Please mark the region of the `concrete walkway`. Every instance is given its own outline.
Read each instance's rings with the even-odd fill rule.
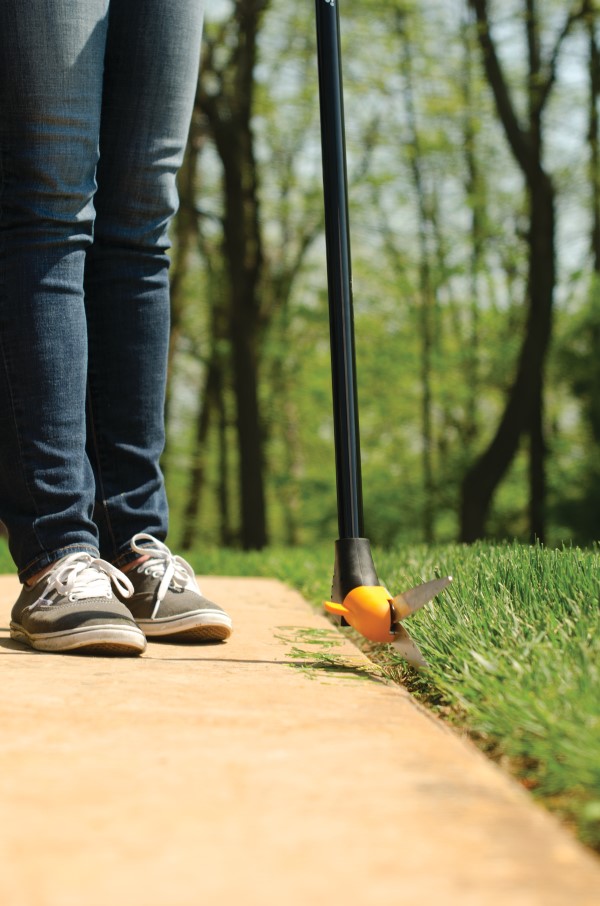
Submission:
[[[274,580],[213,578],[202,583],[205,592],[231,610],[236,631],[228,643],[200,646],[151,643],[142,659],[49,655],[29,651],[9,640],[9,612],[18,587],[13,578],[3,578],[0,589],[0,904],[8,906],[243,906],[345,904],[357,906],[410,903],[470,906],[569,906],[600,903],[600,864],[469,744],[424,713],[402,689],[383,682],[367,660],[294,592]]]

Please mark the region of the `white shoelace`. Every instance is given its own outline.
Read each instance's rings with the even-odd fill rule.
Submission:
[[[149,557],[136,570],[161,580],[157,593],[155,606],[152,613],[151,618],[155,616],[170,586],[200,594],[193,569],[185,559],[172,553],[166,545],[148,533],[137,533],[131,541],[131,547],[135,552]],[[145,541],[150,543],[141,546],[138,541]]]
[[[44,589],[43,598],[46,603],[53,603],[48,597],[52,591],[56,591],[58,596],[65,596],[71,601],[97,597],[112,597],[111,581],[124,597],[129,598],[133,593],[133,587],[129,579],[118,569],[108,562],[84,552],[76,552],[60,560],[55,569],[46,574],[47,583]]]

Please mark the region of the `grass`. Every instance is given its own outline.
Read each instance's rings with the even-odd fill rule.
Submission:
[[[0,539],[0,573],[5,574],[13,573],[15,570],[14,564],[8,552],[8,549],[6,543],[3,539]]]
[[[410,630],[431,665],[418,692],[424,701],[445,710],[447,717],[468,730],[480,746],[511,769],[536,796],[575,827],[581,840],[600,850],[600,557],[598,551],[552,550],[515,545],[493,546],[480,544],[472,548],[451,547],[440,551],[414,550],[396,566],[388,554],[381,558],[381,572],[388,570],[390,587],[400,589],[431,572],[456,574],[452,589],[410,622]],[[399,680],[409,671],[399,666]]]
[[[409,630],[428,660],[429,668],[417,674],[385,646],[373,646],[353,633],[354,638],[391,678],[408,686],[419,700],[464,731],[486,752],[514,774],[533,795],[562,818],[586,844],[600,851],[600,551],[573,549],[552,550],[515,544],[493,545],[481,543],[473,546],[414,546],[373,553],[380,579],[393,594],[433,577],[449,573],[456,577],[452,586],[407,623]],[[188,556],[199,573],[272,576],[289,583],[319,608],[329,593],[334,545],[316,549],[268,549],[260,553],[208,550]],[[0,543],[0,570],[13,570],[5,549]]]

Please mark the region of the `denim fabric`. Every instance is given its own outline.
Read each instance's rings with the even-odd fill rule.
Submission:
[[[175,176],[182,159],[194,99],[202,23],[202,0],[0,0],[0,518],[8,527],[10,548],[23,581],[71,550],[87,550],[122,564],[132,557],[128,540],[142,530],[164,540],[167,529],[167,505],[159,461],[164,442],[163,417],[169,320],[167,229],[177,204]]]

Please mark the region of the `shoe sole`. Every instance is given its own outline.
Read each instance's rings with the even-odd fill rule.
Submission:
[[[10,626],[10,635],[12,639],[39,651],[60,653],[73,652],[122,656],[134,656],[143,653],[146,647],[145,637],[139,629],[107,625],[87,628],[83,627],[65,632],[29,634],[22,626],[13,622]]]
[[[176,616],[146,620],[144,619],[136,620],[137,624],[147,638],[168,638],[175,641],[180,639],[186,641],[224,641],[232,634],[232,620],[225,614],[218,611],[201,611]]]

